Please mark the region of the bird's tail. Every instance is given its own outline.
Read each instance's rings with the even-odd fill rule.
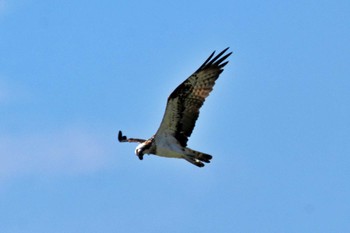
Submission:
[[[185,151],[186,155],[184,158],[184,159],[193,164],[199,167],[204,167],[204,163],[201,162],[209,163],[212,158],[212,156],[208,154],[196,151],[189,148],[186,148]]]

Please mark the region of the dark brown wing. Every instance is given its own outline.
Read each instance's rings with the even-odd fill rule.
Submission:
[[[233,53],[223,54],[230,48],[227,48],[214,57],[215,50],[207,59],[200,67],[200,68],[174,90],[168,98],[167,104],[164,116],[160,126],[155,136],[159,136],[162,134],[172,134],[179,141],[182,146],[187,146],[187,142],[195,126],[195,123],[198,118],[200,109],[206,98],[212,90],[216,80],[217,80],[224,67],[229,61],[224,61]]]

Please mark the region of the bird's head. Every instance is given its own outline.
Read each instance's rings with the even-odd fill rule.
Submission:
[[[150,153],[151,141],[148,141],[148,140],[144,142],[139,144],[136,148],[135,151],[135,153],[139,158],[141,160],[143,159],[143,155],[145,154],[149,154]]]

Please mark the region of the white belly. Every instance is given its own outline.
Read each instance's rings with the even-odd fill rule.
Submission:
[[[170,135],[166,135],[165,137],[159,138],[155,138],[156,142],[156,147],[157,145],[156,151],[156,155],[163,157],[176,158],[183,158],[184,152],[184,148],[180,145],[179,145],[177,140],[172,136]]]
[[[172,158],[183,158],[183,154],[176,151],[170,150],[167,148],[159,148],[157,147],[156,155],[158,156]]]

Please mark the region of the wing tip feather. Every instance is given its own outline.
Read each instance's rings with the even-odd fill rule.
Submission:
[[[202,70],[211,66],[214,66],[220,68],[220,69],[224,67],[228,62],[227,60],[225,63],[224,61],[233,53],[231,52],[227,53],[229,54],[224,55],[227,50],[231,47],[227,47],[219,53],[213,58],[213,55],[214,57],[216,51],[214,50],[201,66],[198,68],[196,72]]]

